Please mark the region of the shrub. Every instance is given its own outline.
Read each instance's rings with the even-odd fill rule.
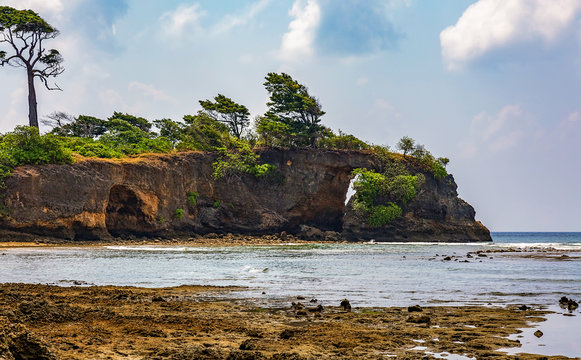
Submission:
[[[24,126],[17,126],[13,132],[5,134],[1,137],[0,150],[4,159],[15,166],[31,164],[63,164],[73,162],[72,153],[69,149],[65,148],[57,136],[51,134],[40,136],[37,128]]]
[[[195,207],[197,203],[197,199],[198,195],[196,192],[189,192],[188,194],[187,192],[187,197],[188,203],[189,203],[191,207]]]
[[[180,220],[181,219],[182,219],[184,214],[184,210],[180,208],[179,208],[175,210],[175,215],[176,219]]]
[[[407,172],[400,164],[386,166],[386,172],[383,174],[367,169],[356,169],[352,172],[356,177],[353,187],[356,191],[353,203],[353,207],[355,211],[364,216],[367,224],[372,227],[381,227],[401,216],[403,212],[402,207],[415,197],[419,189],[425,180],[422,174],[412,175]]]
[[[245,173],[253,175],[256,177],[264,177],[273,174],[277,168],[273,165],[269,164],[258,164],[259,155],[255,154],[247,143],[241,142],[239,141],[235,150],[230,150],[223,148],[220,149],[221,155],[212,165],[214,170],[213,175],[215,179],[237,177]]]
[[[374,206],[371,210],[367,219],[367,224],[371,227],[380,227],[385,225],[394,220],[402,215],[402,209],[397,205],[391,202],[389,202],[387,206],[381,205]]]
[[[54,164],[64,164],[73,162],[72,152],[64,146],[57,136],[51,134],[42,136],[38,132],[38,128],[23,126],[17,126],[14,131],[0,136],[0,188],[5,187],[4,179],[12,174],[13,169],[18,166],[23,165]]]
[[[65,146],[75,153],[86,157],[109,158],[120,158],[126,155],[123,152],[119,151],[114,147],[101,141],[90,139],[92,138],[81,138],[75,137],[71,138],[61,137],[61,140]]]
[[[218,208],[220,207],[221,202],[218,200],[216,200],[213,204],[213,208],[217,209]]]
[[[321,138],[318,143],[319,148],[338,149],[361,150],[369,149],[370,147],[368,144],[354,136],[349,134],[346,134],[339,130],[339,135],[335,135],[331,130],[325,128],[326,132],[323,132]]]

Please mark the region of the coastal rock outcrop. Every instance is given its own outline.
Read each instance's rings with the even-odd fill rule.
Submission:
[[[377,160],[366,151],[268,149],[260,153],[262,162],[275,165],[277,170],[273,176],[258,178],[247,174],[214,180],[212,164],[217,154],[197,152],[166,155],[156,155],[118,160],[84,159],[68,165],[23,166],[16,169],[11,177],[7,179],[4,200],[5,215],[1,221],[2,228],[26,233],[81,240],[102,239],[112,236],[166,236],[213,233],[241,233],[262,234],[279,232],[298,233],[306,226],[320,230],[324,235],[341,233],[347,240],[374,239],[382,241],[490,241],[489,231],[474,219],[474,209],[457,196],[455,183],[451,176],[439,181],[428,175],[417,197],[410,202],[403,216],[387,226],[379,229],[368,228],[346,204],[347,191],[352,178],[352,169],[361,167],[374,168]]]

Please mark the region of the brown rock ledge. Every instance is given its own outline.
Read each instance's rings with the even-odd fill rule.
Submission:
[[[533,321],[541,321],[545,311],[532,310],[522,311],[512,308],[475,307],[422,307],[421,315],[429,318],[430,322],[410,323],[407,308],[357,308],[355,304],[351,312],[342,311],[337,304],[317,304],[280,308],[262,308],[244,300],[220,300],[215,296],[233,289],[225,288],[191,286],[157,289],[122,287],[63,287],[21,284],[0,284],[0,359],[23,358],[17,353],[27,346],[14,346],[16,340],[25,345],[29,343],[45,358],[78,359],[295,359],[375,359],[393,355],[400,359],[434,358],[413,347],[422,346],[432,353],[446,352],[479,358],[517,359],[540,359],[538,355],[507,356],[496,349],[519,346],[517,342],[504,338]],[[567,359],[563,357],[542,357],[548,359]]]
[[[385,227],[377,229],[367,228],[345,204],[347,191],[352,177],[352,169],[360,167],[375,168],[378,162],[371,153],[363,151],[267,149],[260,153],[262,161],[276,166],[277,172],[274,176],[259,179],[247,174],[216,181],[212,176],[216,154],[198,152],[145,156],[120,160],[82,159],[71,165],[24,166],[15,169],[13,176],[7,179],[4,200],[5,215],[0,221],[0,229],[74,240],[100,240],[118,236],[173,237],[212,233],[269,234],[284,232],[297,235],[305,226],[316,229],[326,237],[354,241],[366,240],[387,241],[441,241],[452,242],[491,241],[488,229],[474,219],[474,209],[458,197],[453,176],[438,181],[425,171],[426,180],[416,198],[408,204],[402,217]],[[416,167],[413,172],[423,171]]]

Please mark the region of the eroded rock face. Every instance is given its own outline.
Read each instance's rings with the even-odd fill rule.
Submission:
[[[416,241],[423,234],[453,241],[466,240],[490,241],[488,230],[475,221],[473,208],[457,197],[455,185],[452,178],[439,182],[431,178],[427,180],[416,200],[410,203],[405,216],[385,229],[369,229],[344,205],[353,168],[361,167],[376,168],[375,160],[369,153],[357,151],[317,150],[283,150],[271,149],[261,153],[261,160],[277,166],[277,174],[271,177],[258,179],[250,175],[242,175],[216,181],[212,176],[212,165],[216,155],[212,153],[188,153],[176,155],[152,155],[148,157],[118,161],[96,159],[80,161],[69,165],[26,166],[18,168],[6,182],[7,188],[4,203],[10,214],[2,219],[2,228],[24,232],[73,239],[101,239],[113,235],[171,236],[177,234],[220,232],[251,233],[298,232],[302,224],[325,231],[341,232],[350,240],[373,238],[386,241],[409,239]]]
[[[473,207],[458,197],[456,184],[451,174],[442,180],[438,180],[424,172],[426,180],[417,195],[404,210],[404,215],[391,223],[381,228],[372,228],[366,225],[348,205],[344,221],[344,228],[343,235],[351,240],[366,240],[404,242],[468,242],[491,241],[489,230],[479,222],[474,220],[475,214]]]

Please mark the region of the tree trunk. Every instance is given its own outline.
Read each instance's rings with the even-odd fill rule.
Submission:
[[[37,103],[36,94],[34,84],[34,75],[31,68],[29,69],[27,68],[28,85],[29,95],[28,93],[29,116],[29,126],[38,128],[38,122]]]

